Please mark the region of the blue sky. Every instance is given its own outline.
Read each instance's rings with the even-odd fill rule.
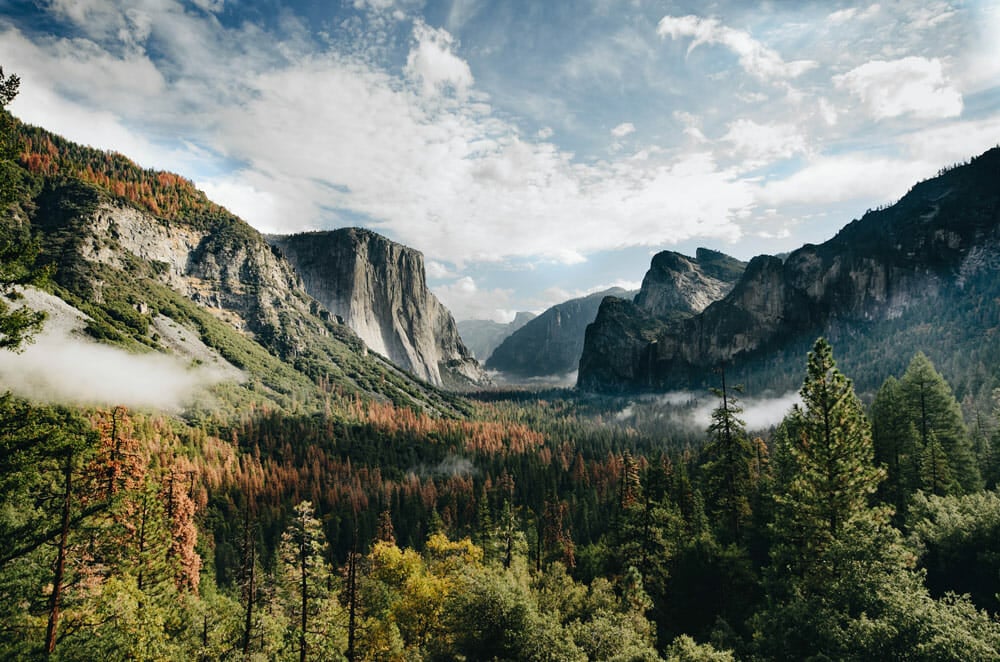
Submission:
[[[689,2],[614,0],[567,2],[364,0],[235,2],[231,0],[0,0],[0,65],[22,77],[22,92],[10,108],[17,116],[83,143],[127,154],[144,166],[178,171],[263,232],[289,232],[362,224],[424,252],[431,287],[458,318],[506,318],[613,285],[637,287],[654,253],[667,248],[691,254],[702,245],[746,259],[824,240],[867,209],[899,199],[913,183],[1000,143],[1000,8],[990,2]]]

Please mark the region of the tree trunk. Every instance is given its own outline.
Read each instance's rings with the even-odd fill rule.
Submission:
[[[57,558],[55,563],[53,585],[46,636],[46,652],[49,656],[55,651],[56,639],[65,568],[65,563],[70,520],[73,460],[73,455],[71,451],[67,456],[64,471],[64,478],[65,486],[62,511],[61,528],[59,538]]]

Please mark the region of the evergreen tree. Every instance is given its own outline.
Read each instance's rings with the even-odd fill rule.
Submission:
[[[900,382],[907,412],[916,429],[922,450],[929,444],[931,432],[936,436],[948,458],[952,475],[963,492],[968,493],[981,489],[982,481],[966,427],[963,420],[960,406],[947,383],[924,354],[920,351],[911,361]]]
[[[880,487],[880,495],[886,503],[893,505],[899,514],[903,513],[908,498],[916,487],[920,456],[916,446],[916,432],[906,412],[901,385],[895,377],[890,376],[882,385],[877,393],[871,408],[872,433],[875,461],[887,469],[887,479]]]
[[[821,337],[809,354],[806,379],[800,392],[804,406],[796,405],[791,414],[791,434],[787,449],[794,471],[787,485],[775,495],[778,507],[775,531],[785,550],[794,550],[795,564],[801,576],[808,577],[817,572],[816,580],[823,581],[824,567],[815,563],[829,546],[861,522],[884,525],[884,511],[870,508],[870,501],[885,473],[874,465],[870,427],[849,379],[836,368],[831,346]]]
[[[735,395],[742,391],[741,386],[727,391],[724,371],[722,372],[722,389],[711,390],[722,401],[712,413],[712,422],[708,429],[711,439],[705,450],[708,461],[703,467],[706,476],[709,510],[720,532],[720,539],[724,542],[736,542],[742,539],[744,531],[752,515],[750,503],[753,483],[752,468],[755,458],[755,450],[746,432],[744,422],[738,417],[742,410]]]
[[[331,571],[325,559],[327,545],[321,524],[315,517],[312,502],[303,501],[294,507],[293,517],[282,536],[279,551],[279,580],[285,609],[295,630],[294,647],[298,650],[300,662],[304,662],[308,658],[321,659],[319,648],[324,643],[323,629],[317,622],[329,605]]]
[[[945,496],[956,492],[956,486],[953,480],[949,463],[943,447],[932,430],[929,435],[927,443],[921,455],[920,466],[920,483],[923,490],[938,496]]]
[[[13,310],[7,302],[23,298],[17,288],[26,285],[36,284],[44,278],[44,272],[32,268],[37,248],[32,240],[27,224],[15,219],[9,212],[9,207],[17,200],[20,171],[15,161],[17,154],[16,121],[5,108],[15,98],[19,90],[20,80],[15,74],[5,76],[0,66],[0,348],[17,351],[41,329],[45,314],[22,307]]]

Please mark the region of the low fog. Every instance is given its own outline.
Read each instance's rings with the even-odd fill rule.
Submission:
[[[668,420],[696,431],[704,431],[710,426],[712,410],[720,406],[721,400],[708,393],[698,395],[689,391],[677,391],[664,394],[641,396],[631,402],[613,417],[618,423],[634,424],[642,420]],[[801,399],[797,391],[791,391],[779,396],[764,398],[739,398],[738,403],[744,409],[739,417],[745,422],[747,431],[762,431],[779,424],[796,403],[800,403]]]
[[[78,329],[83,326],[83,314],[54,297],[37,291],[28,291],[26,304],[35,309],[45,310],[48,316],[42,333],[20,353],[0,351],[0,390],[9,390],[23,397],[53,403],[147,407],[176,411],[197,401],[207,387],[233,377],[233,366],[196,365],[192,359],[157,353],[133,354],[121,349],[96,343],[81,335]],[[200,340],[192,337],[188,341],[193,345],[201,345]]]

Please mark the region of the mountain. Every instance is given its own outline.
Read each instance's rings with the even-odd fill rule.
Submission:
[[[494,351],[486,362],[486,367],[517,378],[527,378],[566,374],[576,370],[583,349],[584,335],[587,325],[594,320],[601,301],[608,296],[627,296],[627,292],[619,287],[568,301],[551,307],[506,338]]]
[[[226,397],[233,403],[258,401],[281,407],[322,400],[328,390],[377,398],[444,413],[462,406],[453,398],[420,383],[368,350],[360,338],[309,294],[291,264],[252,227],[208,199],[187,180],[172,174],[142,169],[123,156],[79,146],[36,127],[20,126],[22,172],[20,210],[8,232],[31,232],[38,249],[37,265],[51,271],[50,290],[86,317],[85,332],[93,338],[133,351],[176,355],[168,329],[183,329],[182,336],[193,336],[248,375],[244,386],[226,386]]]
[[[506,338],[537,316],[530,312],[518,312],[512,322],[504,324],[490,320],[464,320],[457,323],[458,329],[463,341],[477,359],[484,362],[488,359],[496,347],[500,345]]]
[[[713,302],[722,298],[730,291],[745,269],[746,264],[720,252],[699,248],[694,259],[672,251],[663,251],[654,256],[638,293],[632,302],[611,296],[602,301],[594,322],[586,330],[577,385],[584,389],[603,390],[625,390],[633,385],[643,372],[643,367],[648,361],[648,347],[669,324],[700,312]]]
[[[374,232],[357,228],[347,228],[332,231],[268,237],[268,241],[286,257],[303,280],[306,291],[357,333],[367,346],[411,373],[436,385],[459,388],[480,384],[486,380],[485,374],[463,343],[451,314],[427,288],[423,258],[420,252],[393,242]]]
[[[730,292],[698,313],[656,329],[628,324],[631,309],[617,304],[607,311],[608,324],[616,323],[629,342],[608,346],[609,332],[589,340],[588,354],[615,351],[613,362],[623,368],[614,372],[596,361],[581,362],[579,386],[592,391],[695,388],[710,382],[711,371],[724,362],[740,381],[759,389],[791,388],[802,352],[817,335],[825,334],[835,343],[848,343],[843,352],[845,369],[863,389],[873,389],[889,374],[899,374],[910,356],[922,349],[935,356],[935,363],[956,380],[956,393],[977,396],[997,383],[996,374],[985,366],[997,365],[999,321],[996,314],[1000,285],[996,270],[1000,260],[1000,148],[994,148],[969,162],[916,185],[895,205],[864,214],[822,245],[805,245],[783,259],[764,255],[754,258]]]

